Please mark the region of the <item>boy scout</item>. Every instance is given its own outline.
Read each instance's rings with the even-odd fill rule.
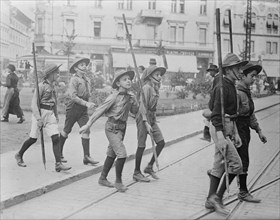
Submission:
[[[125,192],[128,188],[122,184],[122,172],[127,155],[125,147],[123,141],[125,135],[126,127],[126,123],[128,118],[129,112],[135,115],[138,111],[138,104],[134,94],[132,92],[128,91],[131,87],[132,83],[135,73],[132,71],[126,71],[122,70],[116,74],[112,84],[112,88],[116,89],[105,101],[100,107],[98,107],[89,120],[80,130],[80,133],[87,132],[92,124],[100,117],[105,113],[108,118],[105,127],[105,132],[108,139],[109,143],[106,160],[105,160],[102,172],[98,182],[100,185],[108,187],[115,187],[120,192]],[[114,162],[116,157],[117,157],[115,168],[116,168],[116,180],[114,185],[107,180],[107,176]]]
[[[265,144],[267,141],[266,137],[263,134],[259,125],[256,117],[254,113],[254,103],[251,96],[250,87],[255,81],[255,77],[259,74],[262,69],[261,65],[253,65],[252,63],[248,63],[247,65],[242,68],[241,78],[237,85],[237,91],[239,103],[239,113],[236,122],[237,127],[242,143],[241,147],[237,149],[237,150],[242,161],[243,167],[243,172],[239,176],[240,191],[237,197],[242,201],[258,203],[262,200],[253,197],[249,192],[247,186],[247,175],[249,164],[249,145],[251,137],[250,136],[250,128],[254,129],[257,132],[260,139]]]
[[[90,83],[89,79],[87,79],[85,75],[87,70],[87,66],[90,61],[88,58],[80,58],[75,61],[70,68],[70,73],[75,74],[71,78],[70,83],[69,81],[68,96],[66,102],[66,117],[64,127],[60,135],[60,146],[62,158],[62,162],[67,162],[63,156],[63,148],[64,144],[74,125],[77,122],[80,127],[81,127],[87,123],[89,118],[88,115],[88,108],[94,108],[96,104],[89,102],[90,92]],[[90,157],[90,148],[89,150],[90,142],[90,138],[89,134],[90,134],[89,130],[83,134],[81,139],[84,153],[84,157],[83,162],[86,166],[88,164],[95,165],[99,162]]]
[[[210,133],[215,145],[215,150],[213,168],[208,173],[210,180],[210,184],[208,196],[205,205],[206,208],[212,209],[221,214],[228,214],[228,212],[222,204],[222,200],[226,187],[226,177],[224,174],[224,178],[218,193],[217,190],[221,178],[225,171],[224,157],[222,153],[227,146],[226,157],[229,175],[229,183],[232,181],[235,175],[241,173],[242,169],[242,162],[232,141],[233,139],[236,146],[241,145],[241,141],[237,131],[235,121],[237,114],[237,95],[235,86],[235,82],[239,77],[240,68],[248,63],[247,61],[240,61],[236,55],[232,53],[228,53],[224,59],[222,66],[224,75],[222,85],[218,82],[211,92],[209,104],[209,108],[212,112],[211,114]],[[220,87],[223,86],[223,92],[225,120],[225,125],[222,123],[221,106],[221,98]]]
[[[58,172],[68,170],[72,168],[64,166],[61,162],[61,156],[59,146],[58,116],[57,109],[57,101],[55,89],[54,84],[58,77],[60,64],[59,66],[52,64],[45,66],[43,74],[43,82],[39,84],[39,92],[40,102],[41,116],[40,116],[38,107],[37,102],[37,90],[35,90],[33,97],[31,106],[32,110],[32,115],[31,130],[29,135],[29,139],[26,140],[20,150],[15,156],[18,166],[23,167],[27,167],[22,158],[25,151],[33,144],[37,141],[40,129],[44,128],[47,133],[52,139],[53,149],[54,154],[56,163],[55,164],[55,170]]]
[[[146,142],[148,131],[152,133],[153,138],[156,144],[156,154],[159,155],[164,147],[165,143],[162,133],[156,121],[156,109],[159,97],[159,90],[161,78],[166,72],[166,68],[154,66],[149,66],[145,71],[142,78],[144,82],[143,91],[145,100],[147,105],[147,109],[145,109],[142,97],[140,100],[139,112],[136,117],[137,129],[138,145],[136,153],[135,168],[133,176],[134,180],[142,182],[148,182],[151,180],[142,174],[140,169],[142,157],[146,146]],[[152,157],[146,168],[144,169],[144,173],[150,174],[154,179],[158,179],[158,177],[153,170],[153,165],[155,161],[154,155]]]

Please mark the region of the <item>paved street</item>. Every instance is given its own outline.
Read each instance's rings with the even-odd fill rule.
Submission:
[[[160,180],[154,181],[150,183],[135,183],[132,179],[132,175],[134,167],[134,160],[128,161],[125,165],[123,176],[125,184],[129,186],[129,190],[125,193],[116,193],[114,189],[110,189],[102,187],[97,184],[98,175],[94,175],[76,182],[33,199],[4,210],[2,214],[2,219],[39,219],[43,218],[48,219],[59,219],[63,218],[76,219],[179,219],[190,219],[198,213],[204,210],[204,203],[208,189],[208,178],[205,172],[212,165],[213,144],[208,144],[200,139],[199,135],[177,143],[165,149],[160,157]],[[269,159],[279,148],[279,105],[257,114],[264,132],[268,138],[268,143],[264,145],[259,141],[255,132],[252,132],[252,141],[250,146],[251,162],[249,174],[249,183]],[[247,204],[244,209],[251,210],[257,209],[259,213],[262,213],[264,218],[269,217],[273,219],[279,219],[279,193],[276,189],[280,182],[255,194],[263,200],[262,204]],[[231,187],[230,195],[226,195],[226,197],[232,196],[237,192],[235,180]],[[275,164],[272,175],[279,176],[279,165]],[[146,155],[143,159],[142,167],[145,166],[151,155]],[[109,179],[113,181],[115,176],[114,168],[109,174]],[[273,176],[268,176],[258,184],[269,180]],[[249,218],[256,212],[250,211],[246,216]]]

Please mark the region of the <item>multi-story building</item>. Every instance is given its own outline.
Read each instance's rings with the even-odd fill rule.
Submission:
[[[1,39],[0,37],[1,46],[0,55],[1,69],[5,68],[9,62],[17,66],[17,57],[24,56],[22,55],[30,54],[31,50],[31,42],[33,35],[31,29],[33,21],[20,10],[16,6],[11,5],[10,1],[1,1]]]
[[[72,56],[70,52],[80,55],[86,56],[92,59],[94,70],[106,73],[112,72],[116,69],[121,68],[133,67],[132,57],[129,51],[129,45],[126,39],[124,24],[122,15],[125,14],[126,19],[129,31],[132,36],[132,42],[136,56],[137,65],[141,65],[148,66],[149,58],[156,58],[158,65],[164,65],[162,58],[159,55],[163,46],[167,58],[168,68],[169,72],[176,72],[180,71],[188,73],[192,76],[200,70],[204,71],[207,67],[209,62],[213,62],[214,52],[213,22],[214,8],[214,2],[205,0],[196,1],[176,0],[147,0],[143,1],[129,0],[123,0],[107,1],[103,0],[87,1],[47,1],[42,0],[37,2],[35,33],[35,41],[38,51],[43,51],[52,54],[66,54]],[[73,41],[69,39],[72,34]],[[68,66],[66,62],[64,68]]]
[[[279,47],[280,43],[279,20],[280,6],[279,0],[252,0],[251,45],[251,61],[260,63],[268,77],[280,77],[280,51]],[[217,1],[216,7],[220,8],[221,18],[221,27],[222,49],[223,56],[230,51],[229,21],[228,16],[228,10],[231,10],[232,20],[233,53],[242,54],[245,50],[246,17],[247,7],[247,0],[237,1],[229,1]],[[217,60],[216,56],[214,60]]]

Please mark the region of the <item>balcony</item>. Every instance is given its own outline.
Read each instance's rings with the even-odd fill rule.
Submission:
[[[162,11],[158,10],[142,10],[140,14],[140,16],[143,20],[143,23],[147,23],[152,24],[160,25],[162,21],[163,17],[163,15]]]

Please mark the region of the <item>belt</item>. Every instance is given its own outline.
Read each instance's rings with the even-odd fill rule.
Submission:
[[[237,114],[231,115],[225,114],[225,118],[229,118],[231,122],[232,121],[235,121],[237,117]]]
[[[126,125],[126,122],[119,120],[115,120],[114,118],[110,117],[109,119],[108,117],[108,122],[113,125],[114,129],[118,129],[122,130],[125,129]]]
[[[51,105],[40,104],[40,108],[48,110],[53,110],[54,108],[54,104],[53,106]]]

